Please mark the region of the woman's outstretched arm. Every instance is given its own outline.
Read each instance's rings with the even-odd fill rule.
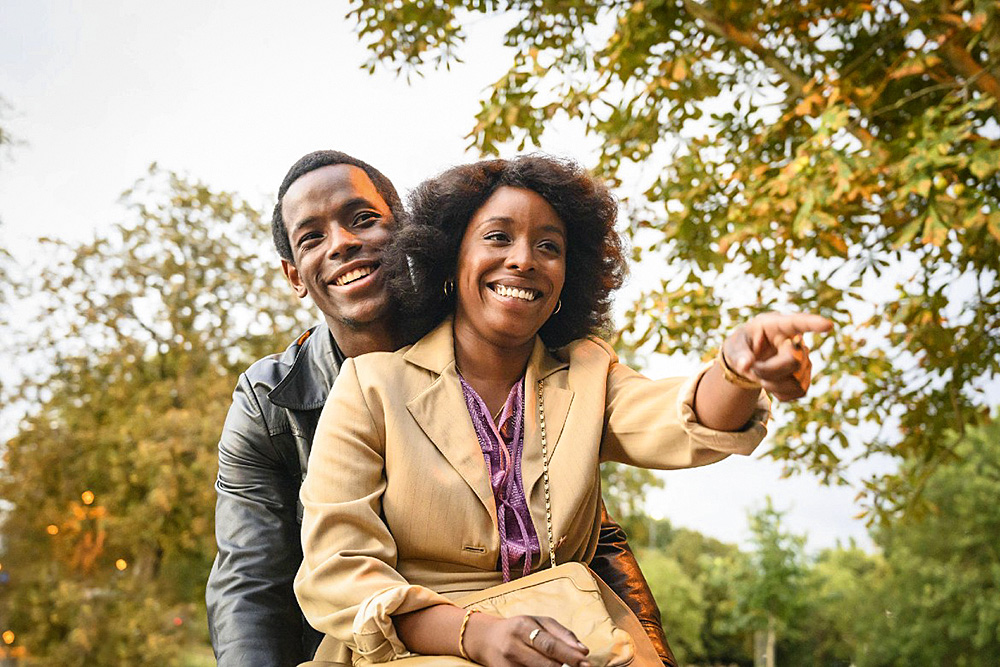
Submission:
[[[757,316],[737,328],[724,342],[722,352],[725,360],[720,359],[702,376],[695,394],[694,408],[699,423],[709,428],[722,431],[737,431],[745,426],[756,409],[760,386],[778,399],[786,401],[800,398],[806,394],[811,380],[811,365],[808,348],[801,342],[801,335],[810,332],[825,332],[832,328],[832,322],[818,315],[765,313]],[[728,364],[729,370],[748,382],[742,383],[727,378],[722,363]]]

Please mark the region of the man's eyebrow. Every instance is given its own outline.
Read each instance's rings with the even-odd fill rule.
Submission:
[[[360,208],[370,208],[378,210],[376,204],[369,199],[363,196],[355,196],[337,205],[338,212],[344,210],[350,210]],[[309,216],[293,224],[290,233],[294,233],[303,227],[314,223],[319,220],[319,216]]]
[[[290,230],[290,234],[293,234],[301,228],[315,223],[319,219],[315,216],[309,216],[295,223]]]
[[[347,209],[362,208],[364,207],[376,209],[378,208],[374,202],[366,197],[360,195],[351,198],[340,204],[339,209]]]

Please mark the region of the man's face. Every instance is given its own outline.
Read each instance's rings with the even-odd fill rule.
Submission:
[[[324,314],[335,339],[375,327],[383,327],[388,308],[388,297],[380,269],[381,251],[390,238],[395,221],[389,208],[363,169],[350,165],[339,164],[318,168],[298,178],[286,191],[282,204],[282,211],[294,259],[294,263],[282,260],[283,269],[299,299],[309,295]]]

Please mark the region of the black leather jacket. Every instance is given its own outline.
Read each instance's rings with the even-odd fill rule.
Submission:
[[[299,490],[305,472],[317,421],[343,359],[324,324],[305,333],[282,353],[259,360],[240,376],[219,444],[219,470],[217,482],[216,535],[219,550],[208,581],[206,596],[211,639],[219,667],[290,667],[312,658],[322,637],[306,623],[295,598],[292,583],[302,558],[299,532],[302,518]],[[636,612],[666,665],[676,665],[662,631],[659,612],[622,531],[605,513],[597,552],[590,567]]]

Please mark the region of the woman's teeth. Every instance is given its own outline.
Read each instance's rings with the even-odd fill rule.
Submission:
[[[532,301],[539,297],[539,293],[533,290],[517,288],[498,284],[494,288],[494,290],[498,295],[506,297],[515,298],[527,301]]]

